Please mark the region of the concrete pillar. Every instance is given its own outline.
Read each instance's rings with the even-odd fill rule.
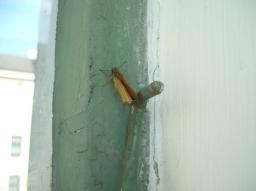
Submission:
[[[87,190],[112,191],[119,190],[121,179],[121,162],[123,157],[125,141],[130,112],[130,106],[122,103],[111,81],[111,69],[115,67],[119,68],[133,88],[137,91],[141,87],[147,84],[146,49],[146,0],[107,0],[81,0],[73,1],[59,0],[56,43],[56,61],[53,106],[53,190],[60,191],[83,191]],[[146,190],[148,179],[148,162],[147,157],[149,153],[148,144],[149,136],[147,122],[147,117],[143,111],[138,118],[138,124],[137,139],[134,164],[130,169],[133,173],[132,180],[125,190]],[[105,70],[104,74],[99,70]]]

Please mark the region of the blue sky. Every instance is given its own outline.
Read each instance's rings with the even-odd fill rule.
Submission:
[[[40,4],[40,0],[0,0],[0,54],[4,54],[22,56],[26,56],[27,50],[29,48],[36,48],[38,39],[39,18]]]

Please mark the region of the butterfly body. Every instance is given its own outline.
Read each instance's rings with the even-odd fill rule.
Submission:
[[[122,73],[116,68],[112,68],[112,80],[115,87],[121,98],[124,103],[126,103],[130,104],[136,102],[137,98],[137,94],[129,84],[125,78],[124,77]]]

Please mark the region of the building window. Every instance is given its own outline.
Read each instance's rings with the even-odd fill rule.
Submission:
[[[20,156],[21,150],[21,137],[19,136],[13,136],[12,139],[11,154],[11,156]]]
[[[20,177],[18,176],[10,176],[9,181],[9,191],[19,191]]]

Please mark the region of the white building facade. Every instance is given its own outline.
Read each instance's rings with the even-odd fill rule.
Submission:
[[[29,72],[19,71],[12,71],[1,68],[0,71],[0,150],[1,152],[0,157],[1,161],[0,166],[0,191],[27,191],[27,185],[28,163],[31,122],[33,98],[34,84],[34,75],[31,70]],[[16,59],[5,57],[6,58],[1,57],[0,61],[6,60],[6,66],[8,66],[8,61],[15,60],[20,67],[24,61],[28,64],[29,60],[14,58]],[[2,61],[0,65],[4,65]],[[15,69],[15,63],[14,67],[11,69]]]

